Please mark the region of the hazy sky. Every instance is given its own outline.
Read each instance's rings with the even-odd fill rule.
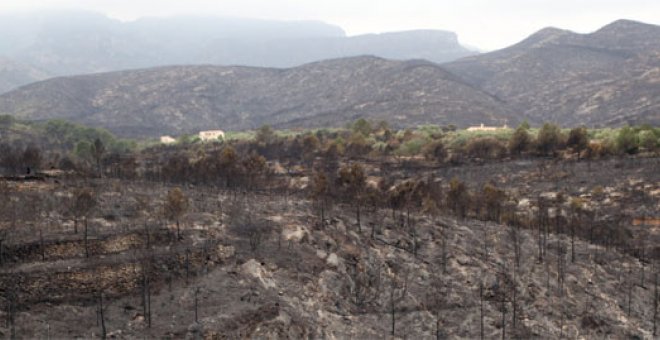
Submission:
[[[287,20],[319,20],[339,25],[350,35],[422,28],[446,29],[458,33],[460,42],[488,50],[500,48],[517,42],[540,28],[551,26],[570,29],[579,32],[590,32],[616,19],[627,18],[660,25],[660,0],[378,0],[158,0],[0,0],[0,12],[48,9],[73,9],[98,11],[123,20],[132,20],[142,16],[168,16],[180,14],[197,14]]]

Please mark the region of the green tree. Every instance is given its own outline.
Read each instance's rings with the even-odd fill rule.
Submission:
[[[525,127],[522,123],[515,131],[510,138],[508,144],[508,148],[509,152],[513,155],[519,155],[528,150],[531,143],[531,137],[528,132],[528,123]]]
[[[518,128],[521,128],[525,130],[529,130],[531,128],[529,123],[527,119],[526,119],[521,123],[520,124]]]
[[[493,137],[478,137],[469,141],[469,142],[464,148],[467,155],[478,158],[487,159],[496,159],[500,158],[506,154],[506,148],[500,141]]]
[[[553,155],[560,148],[562,141],[562,136],[560,128],[556,125],[551,123],[545,123],[539,131],[537,138],[537,151],[542,155],[548,156]]]
[[[355,133],[359,133],[366,137],[370,135],[373,130],[370,122],[363,118],[360,118],[353,123],[352,127],[352,131]]]
[[[658,148],[660,140],[655,134],[652,130],[644,130],[639,133],[639,142],[640,146],[645,148],[648,151],[654,151]]]
[[[257,130],[255,138],[257,143],[264,145],[270,144],[271,143],[275,140],[276,136],[274,131],[270,125],[263,125]]]
[[[639,139],[636,133],[631,127],[627,126],[620,129],[618,134],[616,140],[617,147],[620,152],[629,154],[633,154],[637,153],[639,146]]]
[[[93,157],[92,154],[92,144],[85,140],[81,140],[83,141],[79,141],[75,144],[74,153],[78,158],[84,161],[88,161]]]

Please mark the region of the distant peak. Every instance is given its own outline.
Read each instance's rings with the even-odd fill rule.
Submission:
[[[617,32],[625,33],[633,31],[648,30],[660,30],[660,26],[644,23],[637,21],[625,19],[620,19],[609,24],[596,31],[595,34],[602,33],[611,33],[609,32],[619,33]]]
[[[532,37],[536,37],[545,38],[550,37],[559,36],[572,33],[571,31],[554,27],[547,27],[538,31],[531,36]]]
[[[527,38],[515,46],[522,46],[520,45],[529,46],[534,46],[545,45],[546,43],[554,41],[559,38],[568,35],[575,34],[574,32],[554,27],[547,27],[538,31]]]

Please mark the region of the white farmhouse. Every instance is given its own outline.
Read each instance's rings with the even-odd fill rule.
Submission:
[[[505,129],[508,129],[508,126],[506,124],[503,126],[502,127],[486,126],[485,127],[483,123],[479,126],[474,126],[467,128],[467,131],[493,131]]]
[[[172,138],[174,137],[169,136],[165,135],[167,136],[161,136],[160,138],[160,142],[163,144],[171,144],[176,143],[176,139]]]
[[[214,141],[220,139],[218,138],[224,139],[224,132],[221,130],[210,130],[206,131],[201,131],[199,132],[199,136],[200,140],[205,141]]]

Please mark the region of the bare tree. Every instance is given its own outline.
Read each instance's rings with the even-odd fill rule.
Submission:
[[[350,282],[350,289],[352,293],[355,305],[361,309],[368,304],[372,303],[380,298],[382,282],[381,271],[381,266],[379,261],[375,257],[368,253],[365,257],[354,263],[349,263],[347,271],[351,279]]]
[[[194,319],[195,323],[198,323],[198,296],[200,289],[199,287],[195,287],[194,292]]]
[[[144,239],[145,249],[149,250],[151,243],[151,238],[150,231],[148,223],[148,219],[149,199],[148,195],[135,195],[135,204],[134,209],[143,217],[144,235]]]
[[[91,150],[96,164],[97,170],[100,176],[103,176],[103,172],[101,166],[101,161],[106,151],[105,145],[103,143],[99,138],[96,138],[92,146]]]
[[[10,329],[10,339],[16,339],[16,316],[18,300],[16,283],[12,280],[5,289],[5,293],[6,307],[7,308],[6,315],[6,327]]]
[[[180,232],[180,219],[185,213],[189,207],[189,201],[187,196],[183,193],[181,189],[177,187],[169,191],[166,197],[163,208],[164,216],[171,221],[176,221],[177,236],[177,240],[181,239]]]
[[[659,296],[658,287],[658,273],[655,273],[654,278],[654,289],[653,310],[653,336],[657,336],[657,325],[658,303]]]
[[[141,284],[142,292],[142,296],[143,314],[147,322],[148,328],[151,328],[151,320],[152,322],[151,313],[151,285],[149,271],[150,265],[148,261],[145,261],[142,265],[142,271],[141,269],[142,277],[142,286]]]
[[[252,252],[257,251],[262,243],[264,238],[271,230],[271,222],[267,220],[263,219],[254,218],[248,207],[242,202],[238,201],[233,203],[229,216],[229,222],[230,230],[240,237],[247,239],[250,248]]]
[[[360,216],[364,191],[366,186],[366,175],[363,167],[359,164],[355,163],[354,165],[342,167],[339,172],[338,182],[346,197],[350,199],[351,203],[354,204],[356,211],[356,222],[359,230],[361,233],[361,223]]]
[[[77,221],[82,217],[84,221],[84,240],[85,256],[89,258],[88,237],[88,218],[97,203],[96,193],[90,188],[82,188],[80,189],[76,189],[73,194],[73,203],[71,207],[71,211],[74,217],[74,232],[77,233]]]
[[[97,204],[95,195],[93,191],[89,188],[82,188],[74,190],[72,199],[70,207],[70,211],[74,218],[74,233],[78,233],[78,223],[80,218],[85,218]]]
[[[449,298],[451,291],[451,281],[443,281],[440,276],[436,276],[431,283],[430,292],[425,299],[427,308],[426,309],[435,317],[435,335],[436,339],[441,339],[447,336],[441,331],[441,323],[444,315],[443,310],[448,309]]]
[[[320,226],[323,227],[325,223],[325,214],[328,196],[329,196],[329,189],[328,176],[323,172],[316,172],[313,178],[312,189],[312,197],[316,202],[318,206],[320,215]]]
[[[389,301],[388,305],[389,311],[391,318],[391,335],[395,335],[396,323],[396,315],[398,306],[405,298],[407,294],[408,284],[408,274],[407,270],[403,270],[405,271],[399,276],[403,276],[403,278],[393,275],[390,280],[390,284]]]
[[[514,252],[515,266],[516,268],[520,268],[521,252],[521,241],[522,235],[520,232],[519,227],[516,223],[512,223],[509,227],[509,234]]]
[[[469,205],[470,201],[470,195],[467,187],[464,182],[460,181],[457,177],[453,177],[449,184],[449,189],[447,193],[447,202],[452,210],[457,216],[461,218],[465,218],[467,214],[467,209]]]
[[[480,339],[484,339],[484,302],[483,283],[481,280],[479,286],[480,307]]]
[[[99,289],[98,292],[97,303],[98,301],[98,315],[100,323],[102,335],[101,334],[102,339],[106,339],[107,335],[105,321],[104,309],[105,311],[104,304],[103,296],[104,294],[103,289]]]

